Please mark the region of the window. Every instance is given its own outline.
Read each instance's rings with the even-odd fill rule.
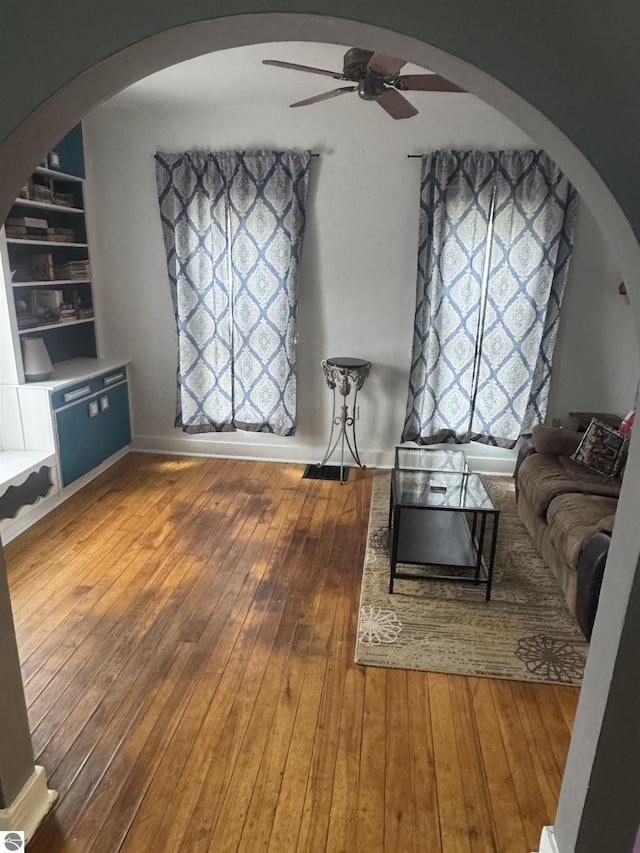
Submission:
[[[413,351],[406,421],[402,439],[423,443],[476,440],[511,448],[520,435],[544,419],[547,405],[553,352],[573,241],[578,193],[543,151],[481,152],[436,151],[423,157],[420,203],[420,227],[417,294]]]
[[[299,262],[304,231],[310,153],[257,151],[243,152],[156,154],[156,173],[167,262],[178,332],[178,389],[176,425],[191,433],[242,429],[286,435],[296,432],[296,375],[295,330]]]

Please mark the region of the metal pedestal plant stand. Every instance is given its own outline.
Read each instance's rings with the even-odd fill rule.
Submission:
[[[356,464],[361,468],[365,468],[359,457],[356,440],[355,429],[357,393],[363,386],[371,366],[370,362],[362,359],[342,357],[324,359],[321,363],[327,384],[333,392],[333,408],[331,428],[327,450],[323,459],[317,467],[324,466],[340,442],[341,447],[340,482],[344,483],[344,457],[346,444]],[[338,393],[343,397],[339,415],[336,415],[336,397]],[[353,388],[353,401],[349,411],[348,398]],[[334,441],[334,433],[337,427],[338,432]]]

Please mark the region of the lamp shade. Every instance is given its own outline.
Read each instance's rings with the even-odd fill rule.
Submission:
[[[42,337],[28,338],[24,337],[22,341],[23,362],[25,377],[28,382],[42,381],[50,378],[53,372],[53,366],[47,349],[44,341]]]

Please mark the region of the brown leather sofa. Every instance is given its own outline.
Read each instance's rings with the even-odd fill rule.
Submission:
[[[591,635],[622,479],[609,479],[569,458],[580,442],[583,434],[569,430],[539,426],[533,429],[531,438],[524,441],[520,449],[514,473],[519,514],[543,559],[555,574],[563,590],[566,602],[588,640]]]

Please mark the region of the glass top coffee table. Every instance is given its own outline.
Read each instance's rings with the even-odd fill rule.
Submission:
[[[421,448],[396,448],[396,466],[392,473],[389,522],[390,530],[390,594],[396,578],[415,580],[443,580],[486,585],[486,600],[490,601],[498,529],[499,511],[481,475],[470,471],[463,452],[454,450],[432,450]],[[415,571],[397,570],[398,564],[422,567],[446,567],[447,573],[419,570]],[[491,536],[487,554],[487,530],[487,521],[491,521]]]

